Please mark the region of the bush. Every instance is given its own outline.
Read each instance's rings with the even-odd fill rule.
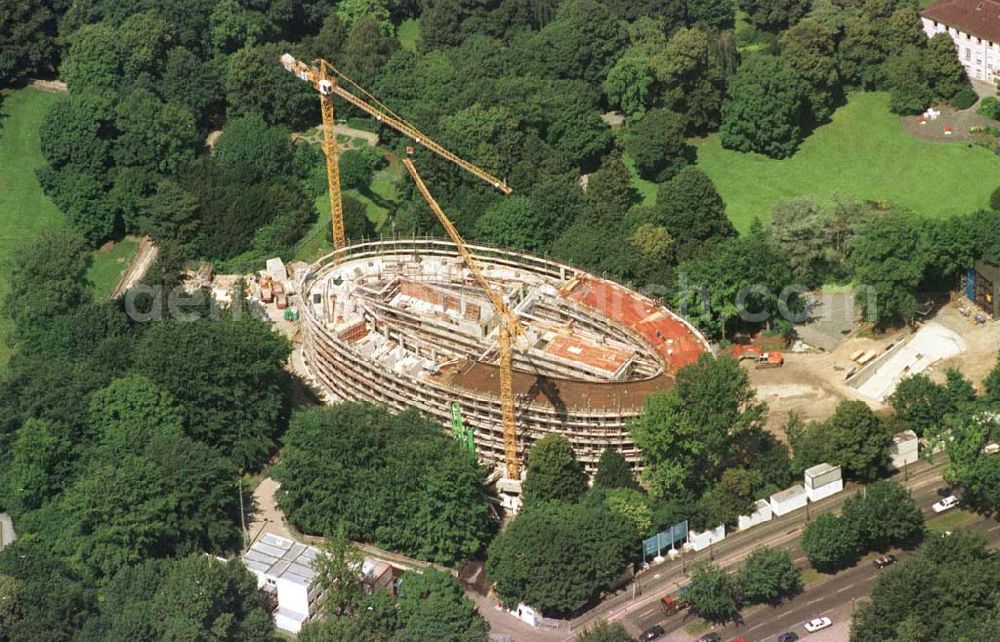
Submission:
[[[977,111],[978,114],[984,117],[994,120],[1000,120],[1000,101],[995,97],[990,96],[983,99]]]
[[[992,193],[990,199],[990,208],[995,211],[1000,211],[1000,187],[997,187]]]
[[[966,86],[961,89],[951,100],[952,105],[958,109],[967,109],[973,105],[978,100],[978,96],[974,90],[970,86]]]

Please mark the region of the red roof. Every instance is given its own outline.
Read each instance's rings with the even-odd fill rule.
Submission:
[[[993,42],[1000,42],[1000,2],[993,0],[939,0],[921,13],[923,17],[938,22],[962,32]]]

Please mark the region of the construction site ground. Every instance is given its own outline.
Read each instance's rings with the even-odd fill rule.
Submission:
[[[751,381],[757,389],[758,397],[768,403],[770,410],[768,428],[778,436],[784,437],[783,428],[791,411],[806,420],[822,420],[832,415],[838,403],[846,399],[861,399],[877,410],[884,410],[886,405],[865,397],[846,383],[845,378],[850,370],[858,366],[850,357],[860,352],[881,352],[888,346],[914,333],[909,327],[879,335],[865,335],[855,333],[842,342],[831,352],[785,353],[784,367],[771,369],[754,369],[753,364],[748,365]],[[926,372],[933,380],[943,381],[946,369],[953,367],[958,369],[978,388],[984,378],[997,362],[997,352],[1000,345],[1000,323],[991,320],[984,324],[976,324],[959,312],[960,306],[970,307],[967,301],[963,299],[944,306],[923,321],[933,321],[958,334],[965,341],[966,351],[951,358],[934,363]]]

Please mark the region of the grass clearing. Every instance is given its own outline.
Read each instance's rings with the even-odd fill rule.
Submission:
[[[793,157],[780,160],[723,149],[718,134],[695,142],[698,152],[698,166],[710,176],[726,203],[728,215],[739,230],[747,231],[754,217],[766,220],[774,203],[797,197],[810,196],[827,203],[836,197],[893,201],[926,216],[945,217],[970,212],[987,205],[990,193],[997,185],[997,157],[987,149],[962,143],[937,143],[919,140],[904,131],[899,118],[888,110],[888,94],[882,92],[852,93],[847,104],[836,111],[831,122],[815,129]]]
[[[421,27],[419,21],[415,19],[405,19],[397,28],[397,37],[402,48],[411,52],[416,52],[418,44],[421,38]]]
[[[803,587],[806,587],[820,580],[824,576],[818,571],[811,567],[809,567],[802,570],[800,576]]]
[[[632,187],[637,191],[641,199],[641,204],[646,205],[650,205],[655,204],[658,186],[657,184],[640,177],[636,168],[634,160],[627,154],[623,154],[622,159],[630,175]]]
[[[979,519],[979,516],[972,512],[964,510],[960,508],[956,508],[947,512],[939,514],[927,520],[926,524],[929,532],[934,533],[943,533],[947,531],[953,531],[960,530]]]
[[[711,626],[704,620],[700,618],[684,626],[684,631],[690,635],[701,635],[710,630]]]
[[[4,94],[0,109],[0,300],[8,290],[9,269],[6,263],[14,248],[28,242],[43,230],[61,225],[64,217],[43,192],[34,172],[45,163],[39,147],[39,131],[44,114],[50,105],[61,99],[60,95],[29,88]],[[6,339],[11,329],[9,320],[0,318],[0,369],[5,368],[9,358]]]
[[[128,237],[105,249],[100,249],[94,253],[94,261],[88,272],[88,278],[93,284],[94,296],[99,299],[106,299],[111,293],[129,264],[136,255],[139,245],[139,239]]]

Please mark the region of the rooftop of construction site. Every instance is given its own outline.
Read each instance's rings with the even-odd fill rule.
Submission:
[[[510,262],[483,262],[485,272],[525,329],[520,349],[514,352],[514,388],[524,401],[541,400],[540,382],[557,387],[561,401],[571,405],[616,407],[639,402],[646,393],[670,384],[674,371],[696,360],[708,348],[704,339],[685,322],[652,300],[617,283],[570,269],[560,276],[521,267]],[[306,285],[305,304],[337,339],[350,345],[359,355],[401,374],[496,395],[499,319],[485,292],[479,287],[459,256],[426,256],[390,253],[347,262],[323,271]]]

